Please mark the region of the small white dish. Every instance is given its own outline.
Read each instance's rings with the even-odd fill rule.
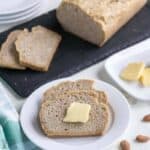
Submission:
[[[35,11],[36,13],[38,9],[39,11],[40,6],[40,2],[39,4],[35,6],[27,11],[24,11],[24,12],[13,15],[4,16],[0,16],[0,23],[4,21],[5,23],[5,21],[9,21],[17,19],[21,19],[21,17],[29,16],[27,15],[34,13]]]
[[[28,12],[22,16],[16,18],[10,19],[6,20],[8,19],[4,20],[0,20],[0,25],[8,24],[13,23],[19,23],[23,22],[28,21],[39,15],[39,11],[40,7],[36,7],[38,8],[35,10],[31,10],[33,11]]]
[[[134,46],[127,49],[116,54],[115,54],[107,59],[105,64],[105,68],[110,77],[119,85],[121,89],[122,89],[126,92],[131,96],[138,100],[146,101],[150,101],[150,87],[146,87],[142,86],[139,82],[131,82],[123,80],[120,78],[120,74],[123,68],[124,69],[127,65],[128,63],[135,62],[143,62],[148,66],[150,66],[150,48],[143,48],[142,45],[137,45],[139,46]],[[147,44],[146,41],[145,43]]]
[[[19,13],[26,10],[31,8],[39,3],[39,0],[12,0],[14,1],[6,0],[0,0],[0,15],[11,15],[9,14]]]
[[[113,112],[112,118],[113,117],[110,127],[106,134],[103,136],[94,137],[76,138],[49,138],[44,135],[39,125],[38,118],[38,114],[39,108],[43,94],[47,89],[64,81],[74,81],[78,79],[79,78],[64,78],[66,79],[55,80],[57,81],[50,82],[42,86],[32,93],[26,101],[21,111],[21,114],[20,119],[22,128],[25,134],[34,144],[38,146],[42,149],[47,150],[53,149],[58,150],[104,150],[104,149],[112,144],[125,132],[128,127],[130,118],[130,112],[128,103],[125,97],[116,89],[110,85],[102,81],[92,79],[90,79],[95,81],[94,85],[95,89],[102,90],[106,92],[107,93],[109,102]]]

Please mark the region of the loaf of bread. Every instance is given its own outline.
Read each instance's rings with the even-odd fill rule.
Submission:
[[[8,35],[8,36],[5,42],[2,44],[0,52],[0,67],[5,68],[14,69],[23,70],[26,68],[20,64],[19,59],[18,52],[17,54],[16,48],[14,42],[16,41],[17,37],[21,32],[21,30],[16,30],[12,32]]]
[[[58,20],[62,26],[65,30],[78,36],[83,39],[88,41],[99,46],[101,46],[107,41],[125,24],[146,4],[147,0],[63,0],[60,6],[57,10],[57,16]]]
[[[47,101],[40,107],[39,116],[40,120],[40,124],[44,133],[48,136],[51,137],[60,137],[62,136],[67,137],[72,136],[70,137],[77,136],[91,136],[100,135],[104,134],[106,130],[108,127],[110,119],[110,114],[108,106],[102,103],[96,103],[96,97],[95,93],[91,92],[87,92],[79,91],[81,92],[76,92],[69,94],[64,97],[63,96],[57,97],[57,100]],[[63,122],[64,116],[68,107],[69,107],[71,103],[73,103],[74,102],[85,103],[90,105],[91,109],[89,118],[88,122],[84,123],[85,124],[79,123],[69,123]]]

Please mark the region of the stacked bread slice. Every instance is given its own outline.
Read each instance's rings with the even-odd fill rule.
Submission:
[[[25,69],[25,67],[20,64],[19,61],[18,54],[16,50],[14,42],[16,41],[17,37],[21,32],[21,30],[18,30],[11,32],[8,37],[6,41],[2,44],[0,54],[0,66],[5,68],[18,69]]]
[[[110,121],[110,110],[107,98],[107,95],[102,91],[98,91],[93,88],[93,81],[89,80],[79,80],[75,82],[68,81],[64,82],[56,86],[52,87],[45,92],[43,97],[39,112],[39,118],[41,127],[44,133],[49,137],[68,137],[73,136],[71,137],[84,136],[90,136],[103,135],[106,131],[108,128]],[[74,102],[83,103],[89,104],[91,107],[91,111],[90,113],[88,122],[84,123],[69,123],[63,122],[64,117],[66,113],[66,111],[69,106],[69,105]]]
[[[49,66],[60,42],[61,41],[61,37],[59,34],[52,31],[44,27],[40,26],[37,26],[32,28],[31,33],[28,29],[20,30],[16,30],[10,33],[7,39],[3,44],[0,51],[0,67],[14,69],[24,69],[28,68],[39,71],[48,71]]]

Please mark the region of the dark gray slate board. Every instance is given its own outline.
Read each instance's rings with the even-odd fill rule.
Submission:
[[[47,73],[36,72],[31,70],[21,71],[10,70],[4,69],[0,69],[0,76],[17,92],[20,96],[25,97],[29,96],[33,91],[41,85],[47,82],[55,79],[64,77],[68,76],[102,60],[107,57],[125,48],[145,39],[150,37],[150,8],[147,6],[139,13],[112,38],[106,45],[100,48],[78,38],[68,33],[64,32],[56,20],[55,11],[50,12],[24,24],[18,26],[14,28],[0,34],[0,44],[2,44],[10,32],[15,29],[26,28],[30,28],[36,25],[42,25],[46,27],[54,30],[58,32],[62,35],[63,39],[61,44],[54,58],[50,68]]]

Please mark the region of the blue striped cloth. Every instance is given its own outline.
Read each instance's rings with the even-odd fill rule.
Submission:
[[[19,116],[15,108],[12,103],[8,97],[2,84],[0,82],[0,150],[40,150],[35,145],[31,143],[23,133],[21,129],[21,127],[19,121]]]

